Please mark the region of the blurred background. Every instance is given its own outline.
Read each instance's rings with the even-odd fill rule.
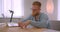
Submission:
[[[0,23],[7,22],[11,21],[10,20],[11,14],[9,10],[12,10],[14,12],[13,17],[13,22],[19,22],[21,19],[26,17],[30,15],[32,11],[31,9],[32,5],[32,4],[34,1],[38,1],[41,2],[42,6],[41,8],[41,12],[48,14],[49,20],[50,20],[51,28],[52,29],[60,30],[60,0],[0,0]]]

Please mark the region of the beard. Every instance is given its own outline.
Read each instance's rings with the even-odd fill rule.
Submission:
[[[35,16],[39,15],[39,13],[36,13]]]
[[[40,14],[36,12],[37,13],[32,13],[32,16],[36,16]]]

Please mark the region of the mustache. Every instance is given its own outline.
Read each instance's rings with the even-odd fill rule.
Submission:
[[[33,10],[40,10],[42,9],[31,8]]]
[[[36,10],[36,8],[32,8],[30,9]]]
[[[40,14],[38,13],[35,14],[36,16]]]

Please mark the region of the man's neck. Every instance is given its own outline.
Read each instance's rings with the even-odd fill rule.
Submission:
[[[39,18],[39,15],[38,15],[36,16],[35,17],[36,22]]]

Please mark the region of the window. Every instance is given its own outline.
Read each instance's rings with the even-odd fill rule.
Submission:
[[[24,3],[23,2],[25,1],[22,0],[2,0],[2,16],[8,18],[12,17],[11,16],[11,13],[8,11],[10,10],[14,11],[13,18],[22,18],[20,17],[24,16],[24,5],[23,7]]]
[[[58,0],[58,13],[57,20],[60,20],[60,0]]]

